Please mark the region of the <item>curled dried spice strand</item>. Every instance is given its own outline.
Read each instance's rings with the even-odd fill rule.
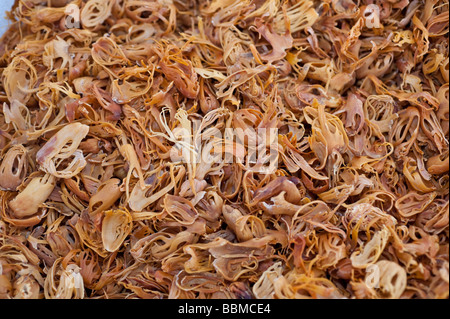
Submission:
[[[449,298],[449,1],[245,0],[103,0],[16,0],[9,17],[13,21],[0,42],[0,298],[32,299],[45,298],[184,298],[188,299],[237,298],[243,299],[346,298],[352,299],[399,298]]]

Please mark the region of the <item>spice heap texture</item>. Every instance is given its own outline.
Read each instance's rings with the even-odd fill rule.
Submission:
[[[448,298],[449,292],[449,1],[425,0],[335,0],[321,1],[299,0],[178,0],[17,0],[8,17],[13,20],[0,45],[0,298]],[[253,142],[276,156],[251,162]],[[261,142],[260,131],[276,132]],[[226,132],[235,132],[236,139],[227,138]]]

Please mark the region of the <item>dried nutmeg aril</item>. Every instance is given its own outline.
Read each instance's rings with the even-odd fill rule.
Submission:
[[[449,40],[449,1],[347,0],[192,0],[17,0],[8,17],[11,21],[0,43],[0,298],[35,299],[141,299],[449,299]]]
[[[132,217],[128,212],[124,210],[119,209],[117,210],[111,210],[104,212],[104,216],[102,222],[102,239],[104,248],[109,252],[113,252],[117,250],[122,244],[125,239],[130,233],[132,229]]]

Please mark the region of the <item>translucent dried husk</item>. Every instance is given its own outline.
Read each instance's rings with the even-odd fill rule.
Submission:
[[[144,269],[139,269],[139,271],[132,272],[124,281],[123,284],[126,288],[134,292],[139,298],[148,299],[152,299],[163,298],[167,293],[168,289],[167,284],[160,281],[153,267],[140,267]]]
[[[60,8],[54,8],[38,7],[39,9],[31,17],[31,22],[36,29],[39,30],[38,27],[41,23],[52,23],[60,20],[64,17],[65,13],[65,9],[64,7]],[[35,28],[33,31],[36,32]]]
[[[17,100],[13,100],[9,107],[5,102],[3,105],[3,111],[5,118],[5,123],[12,123],[17,131],[24,131],[30,126],[29,119],[29,111],[26,106]]]
[[[383,228],[383,229],[375,233],[373,237],[360,251],[356,251],[352,254],[350,258],[352,262],[352,266],[356,268],[365,268],[376,263],[378,259],[381,255],[388,241],[390,236],[390,232],[387,228]]]
[[[421,195],[415,192],[412,192],[400,198],[396,201],[395,206],[399,212],[403,217],[410,217],[417,214],[422,212],[434,199],[436,195],[435,193],[430,193]]]
[[[128,60],[120,47],[111,39],[106,37],[102,37],[95,42],[92,46],[92,57],[97,64],[106,68],[107,72],[111,72],[111,70],[107,69],[108,66],[119,65],[123,65],[127,64]]]
[[[60,58],[63,60],[60,66],[61,70],[67,67],[72,67],[72,60],[69,55],[69,51],[70,43],[68,43],[61,38],[57,38],[47,43],[44,47],[45,52],[43,56],[43,64],[52,69],[56,59]]]
[[[31,276],[22,276],[15,281],[13,287],[14,291],[13,293],[14,299],[39,299],[40,295],[40,286],[38,282]]]
[[[215,259],[213,265],[217,272],[223,276],[227,280],[235,281],[241,276],[247,273],[257,271],[258,263],[272,256],[273,248],[264,245],[271,239],[267,236],[262,238],[254,239],[249,240],[243,243],[231,243],[224,239],[220,238],[216,239],[213,246],[209,250],[211,254]],[[252,250],[252,255],[247,254]]]
[[[306,29],[314,24],[314,23],[319,17],[318,12],[312,7],[314,6],[313,2],[306,0],[302,0],[297,2],[286,10],[286,16],[283,15],[281,9],[275,18],[274,24],[276,29],[280,31],[286,28],[286,23],[289,23],[289,29],[291,33],[294,33]]]
[[[125,10],[127,16],[134,20],[142,22],[153,22],[160,19],[169,24],[169,30],[173,27],[170,25],[174,22],[170,21],[174,18],[172,16],[175,12],[175,8],[173,5],[172,0],[162,1],[151,1],[133,0],[126,3]],[[165,17],[169,13],[169,21],[167,21]]]
[[[156,201],[169,191],[184,177],[185,173],[185,168],[181,167],[178,171],[174,179],[171,180],[170,183],[156,192],[149,192],[153,189],[154,185],[150,184],[146,184],[143,188],[138,182],[134,187],[130,195],[129,203],[131,210],[139,212],[143,210],[143,209]],[[173,166],[171,168],[172,173],[173,175]]]
[[[271,27],[264,24],[262,22],[260,19],[255,19],[255,24],[260,35],[266,39],[271,45],[273,49],[269,54],[262,55],[261,59],[269,62],[273,62],[280,59],[284,58],[286,54],[285,50],[292,48],[293,39],[290,33],[289,26],[289,22],[287,22],[288,27],[284,35],[280,36],[280,35],[273,31]]]
[[[324,106],[316,103],[316,108],[309,107],[305,108],[305,118],[312,126],[313,134],[309,139],[309,141],[311,148],[316,154],[321,162],[323,167],[327,160],[327,156],[331,154],[334,151],[341,151],[345,150],[348,144],[348,137],[345,131],[343,124],[340,119],[326,112]]]
[[[260,238],[265,236],[267,232],[263,221],[259,218],[255,216],[249,215],[243,215],[238,209],[234,209],[229,206],[223,205],[223,214],[225,221],[233,231],[236,235],[239,241],[242,242],[255,238]]]
[[[275,281],[279,280],[282,275],[283,270],[281,262],[277,262],[267,269],[261,276],[258,280],[253,287],[253,292],[254,296],[258,299],[273,299],[275,294],[275,286],[274,288]]]
[[[89,201],[89,195],[85,190],[81,189],[81,179],[78,177],[70,179],[65,179],[64,182],[64,186],[66,187],[77,196],[80,200],[85,201]]]
[[[208,249],[212,245],[204,244],[191,244],[183,248],[183,252],[189,256],[189,258],[184,264],[184,269],[188,274],[196,273],[209,272],[214,269],[211,259],[210,260]]]
[[[448,154],[440,154],[432,157],[428,159],[427,164],[427,171],[431,174],[443,174],[449,171],[449,159]]]
[[[160,259],[166,257],[175,252],[182,249],[183,246],[187,244],[191,244],[196,242],[197,236],[194,234],[184,231],[175,235],[161,232],[150,235],[141,239],[135,243],[131,250],[131,254],[138,260],[144,261],[154,259]]]
[[[405,271],[401,266],[394,262],[385,260],[381,260],[374,265],[377,266],[379,270],[379,283],[378,281],[379,288],[377,289],[380,298],[397,299],[401,297],[406,288],[407,282],[407,275]]]
[[[376,124],[382,134],[390,131],[395,120],[398,116],[394,111],[394,100],[391,96],[387,95],[369,95],[364,104],[364,116],[369,119],[372,123]]]
[[[14,58],[8,66],[3,72],[2,76],[4,85],[5,92],[8,97],[9,101],[17,101],[25,105],[30,98],[37,81],[37,76],[35,67],[32,64],[27,58],[20,56]]]
[[[180,55],[178,49],[174,47],[168,47],[166,50],[170,53],[161,60],[160,65],[162,72],[167,76],[169,80],[174,81],[175,85],[180,91],[184,95],[189,98],[196,98],[198,94],[199,88],[197,78],[197,74],[194,69],[191,62],[183,59]]]
[[[114,99],[111,94],[100,88],[96,85],[94,85],[96,84],[92,85],[92,91],[97,101],[100,105],[102,107],[106,110],[113,113],[106,118],[108,120],[119,120],[121,116],[122,112],[122,109],[120,105]]]
[[[89,211],[90,215],[94,217],[113,206],[116,201],[120,198],[123,192],[120,187],[121,180],[114,178],[108,180],[103,183],[97,188],[97,192],[90,198],[89,203]]]
[[[45,202],[52,192],[55,186],[56,179],[52,176],[47,174],[41,177],[34,177],[20,193],[11,201],[9,205],[15,217],[20,218],[24,218],[29,217],[37,213],[39,208]]]
[[[149,76],[147,81],[140,81],[132,78],[128,79],[121,79],[121,85],[118,80],[114,81],[112,85],[112,100],[118,103],[122,104],[131,102],[134,99],[139,97],[149,91],[151,84],[152,76]]]
[[[72,123],[65,126],[52,136],[46,144],[40,149],[36,155],[36,159],[44,171],[58,178],[68,178],[76,175],[85,167],[86,162],[82,152],[78,148],[79,145],[89,132],[89,126],[79,123]],[[61,169],[60,166],[62,161],[67,160],[72,157],[73,157],[72,161],[68,164],[66,168]]]
[[[292,144],[286,139],[284,139],[285,145],[286,145],[286,149],[285,153],[282,153],[282,157],[286,164],[290,172],[294,173],[301,169],[302,173],[306,173],[313,179],[321,181],[324,180],[328,180],[329,178],[320,174],[316,170],[312,168],[304,158]]]
[[[352,241],[355,245],[358,238],[358,233],[361,231],[369,232],[372,229],[381,230],[383,227],[383,225],[390,226],[396,225],[397,223],[396,219],[392,216],[384,212],[380,209],[368,203],[357,203],[349,206],[345,214],[343,221],[347,228],[350,235],[351,235]]]
[[[285,193],[286,202],[287,201],[295,204],[300,202],[301,196],[299,191],[296,186],[299,182],[299,180],[295,178],[279,177],[269,183],[265,186],[257,190],[254,194],[251,205],[254,205],[261,201],[269,199],[275,195],[277,195],[281,192]]]
[[[0,298],[89,298],[93,299],[182,298],[192,299],[257,298],[298,299],[311,298],[367,299],[384,298],[425,299],[448,298],[449,176],[449,98],[448,1],[254,0],[202,0],[190,1],[156,0],[21,0],[6,17],[12,20],[0,43]],[[273,130],[260,144],[263,130]]]
[[[135,173],[139,179],[139,185],[142,190],[145,184],[142,169],[135,150],[131,144],[125,144],[120,147],[120,151],[122,155],[129,164],[129,169],[125,181],[125,190],[128,199],[129,197],[129,185],[132,174]]]
[[[430,233],[434,234],[438,234],[444,231],[448,227],[449,219],[449,210],[448,212],[449,203],[444,201],[445,202],[439,201],[434,201],[428,208],[418,215],[416,223],[420,225],[423,225],[423,229]]]
[[[113,0],[102,1],[98,0],[89,0],[82,9],[81,14],[81,22],[84,27],[91,28],[96,27],[101,24],[110,16],[112,7],[115,1]]]
[[[184,198],[169,195],[164,198],[164,206],[165,210],[169,216],[179,224],[182,225],[190,225],[194,223],[198,216],[198,213],[192,203]]]
[[[53,265],[49,270],[49,274],[45,279],[44,294],[47,299],[83,299],[85,294],[83,278],[80,273],[80,268],[75,264],[69,264],[64,267],[62,258],[60,258],[55,261]]]
[[[184,272],[181,272],[175,276],[174,281],[174,285],[186,292],[192,292],[196,293],[205,294],[211,293],[219,291],[225,291],[226,284],[223,279],[216,275],[207,273],[203,274],[188,274]]]
[[[120,209],[115,210],[111,210],[104,212],[104,216],[102,222],[102,240],[105,250],[109,252],[113,252],[119,249],[125,239],[130,233],[132,229],[132,217],[128,211]]]
[[[314,276],[314,274],[310,275],[302,274],[295,270],[292,270],[282,277],[275,281],[275,296],[279,299],[323,299],[321,298],[330,299],[342,299],[345,297],[339,292],[338,292],[334,284],[329,279]]]
[[[0,275],[0,298],[2,299],[6,299],[11,298],[12,286],[12,285],[9,278],[5,275]]]
[[[434,187],[427,181],[421,175],[418,170],[418,166],[416,161],[411,159],[407,159],[404,163],[403,169],[403,173],[405,177],[413,188],[420,192],[429,192],[434,190]]]
[[[8,190],[15,191],[20,184],[22,183],[26,176],[28,171],[27,156],[27,152],[26,148],[22,145],[14,145],[6,152],[0,165],[0,188],[4,190]]]
[[[337,265],[339,261],[347,257],[345,243],[342,238],[339,234],[331,233],[327,234],[319,237],[319,242],[318,253],[319,257],[317,261],[317,267],[320,269],[328,269]]]
[[[99,256],[104,257],[108,256],[108,252],[104,249],[102,240],[101,236],[102,234],[99,228],[98,221],[92,220],[87,212],[83,212],[79,218],[78,215],[74,223],[74,227],[82,243],[96,252]]]
[[[53,252],[58,256],[65,256],[69,254],[72,249],[76,247],[80,247],[80,242],[75,230],[71,227],[65,226],[61,226],[57,225],[62,221],[61,217],[55,221],[52,225],[53,231],[47,233],[46,239]]]

